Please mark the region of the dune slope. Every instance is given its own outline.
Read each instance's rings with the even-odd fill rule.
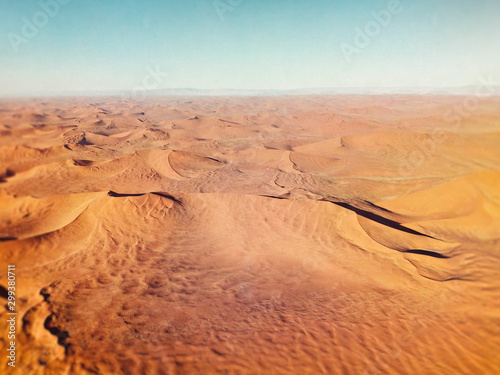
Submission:
[[[483,98],[477,110],[457,122],[449,122],[447,113],[465,100],[461,97],[389,96],[290,97],[238,98],[150,98],[140,102],[85,98],[9,101],[0,102],[0,296],[6,305],[6,265],[16,264],[17,362],[15,371],[7,367],[7,358],[0,355],[0,367],[9,373],[46,374],[498,374],[500,370],[500,148],[499,98]],[[8,349],[6,310],[1,308],[0,349]]]

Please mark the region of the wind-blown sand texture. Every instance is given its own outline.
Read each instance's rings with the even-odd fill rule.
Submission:
[[[465,97],[397,96],[297,96],[289,97],[161,97],[138,101],[115,98],[77,98],[34,100],[3,100],[0,104],[0,275],[4,275],[8,263],[17,265],[17,368],[11,373],[36,374],[499,374],[500,366],[500,99],[482,97],[476,109],[463,110]],[[7,350],[6,310],[2,308],[0,324],[2,354]],[[8,371],[6,355],[0,355],[0,368]],[[5,304],[6,278],[2,276],[1,296]]]

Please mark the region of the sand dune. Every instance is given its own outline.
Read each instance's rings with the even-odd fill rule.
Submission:
[[[460,97],[387,96],[347,96],[151,98],[140,102],[103,98],[75,98],[42,100],[4,100],[0,106],[0,266],[17,265],[17,372],[29,374],[494,374],[500,373],[500,194],[500,131],[497,111],[499,98],[483,98],[479,108],[458,124],[448,122],[443,115],[465,99]],[[6,332],[6,310],[1,310],[0,331]],[[6,278],[0,279],[0,297],[5,298]],[[0,356],[0,368],[6,369],[6,356]],[[4,352],[8,344],[2,334],[0,346]]]

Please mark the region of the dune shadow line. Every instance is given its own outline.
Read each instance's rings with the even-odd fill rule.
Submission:
[[[399,223],[395,221],[369,211],[358,208],[348,204],[349,203],[329,201],[334,204],[342,207],[354,212],[360,216],[364,217],[368,219],[376,222],[385,226],[407,233],[430,238],[435,239],[434,237],[425,234],[403,226]]]

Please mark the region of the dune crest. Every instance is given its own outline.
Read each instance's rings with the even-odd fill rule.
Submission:
[[[0,102],[0,269],[16,264],[19,318],[17,329],[18,370],[27,374],[420,374],[496,374],[500,372],[500,146],[498,98],[483,98],[477,110],[457,125],[447,122],[444,114],[465,99],[461,97],[391,96],[347,96],[148,98],[140,102],[84,98],[8,101]],[[1,298],[5,300],[6,283],[0,282]],[[6,319],[0,319],[0,331],[7,332]],[[0,356],[0,366],[6,367],[6,356]],[[7,342],[1,339],[0,348],[5,351]]]

